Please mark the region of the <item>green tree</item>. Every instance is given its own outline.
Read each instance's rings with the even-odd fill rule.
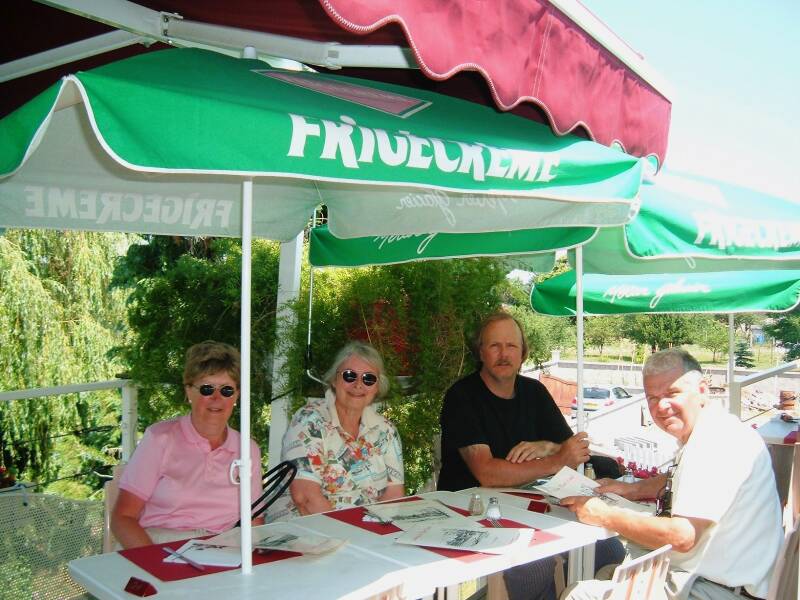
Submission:
[[[303,292],[295,306],[296,332],[293,338],[284,340],[282,348],[287,354],[286,374],[294,391],[294,410],[309,396],[320,396],[321,387],[305,375],[306,366],[319,375],[328,368],[333,356],[348,339],[366,339],[383,354],[389,375],[408,375],[403,386],[394,384],[384,403],[384,413],[397,427],[403,442],[407,490],[414,492],[430,477],[433,438],[439,428],[438,419],[444,393],[452,383],[476,367],[469,343],[481,318],[499,307],[506,284],[504,271],[497,261],[486,259],[464,259],[451,261],[432,261],[380,267],[315,270],[310,364],[305,361],[308,318],[308,270],[304,271]]]
[[[697,327],[695,333],[695,342],[704,348],[712,351],[712,360],[716,362],[718,353],[722,354],[727,351],[729,343],[728,325],[713,317],[704,317],[696,319]]]
[[[794,360],[800,358],[800,311],[796,309],[790,313],[777,317],[773,323],[764,326],[765,332],[775,338],[787,351],[785,358],[788,361]]]
[[[240,348],[241,241],[223,238],[207,239],[156,237],[145,238],[146,243],[130,247],[125,258],[119,261],[114,281],[117,286],[130,289],[127,318],[132,332],[128,340],[117,348],[116,354],[129,368],[128,375],[140,385],[139,414],[142,426],[186,412],[184,391],[181,385],[185,351],[192,344],[209,339],[226,342]],[[252,299],[251,402],[254,414],[252,435],[265,449],[268,436],[268,412],[264,411],[271,394],[271,370],[274,344],[279,244],[255,239],[252,249]]]
[[[11,390],[111,379],[120,371],[120,363],[108,357],[109,350],[126,335],[124,316],[125,292],[109,288],[114,261],[130,242],[127,236],[118,234],[8,230],[0,240],[0,389]],[[3,466],[14,469],[21,478],[39,481],[71,476],[77,472],[98,470],[111,461],[105,450],[119,445],[119,393],[111,391],[0,403],[0,460]],[[59,484],[70,495],[83,497],[101,484],[96,477],[83,482]],[[91,430],[88,435],[66,432]]]
[[[746,341],[741,341],[736,343],[734,352],[735,356],[735,366],[747,368],[751,368],[755,367],[755,362],[752,350]]]
[[[630,315],[625,317],[624,325],[625,335],[636,342],[649,345],[652,353],[659,349],[692,342],[694,338],[693,317],[684,315],[664,314],[654,314],[652,315]]]
[[[622,336],[623,317],[614,315],[616,316],[593,316],[586,319],[584,331],[585,340],[587,344],[598,348],[600,356],[602,357],[604,346],[621,340]]]

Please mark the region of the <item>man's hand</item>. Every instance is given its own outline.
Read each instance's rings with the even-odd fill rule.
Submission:
[[[591,525],[603,526],[603,520],[611,508],[602,500],[596,497],[586,496],[571,496],[562,499],[560,504],[568,509],[576,515],[581,522]]]
[[[511,449],[506,457],[507,460],[513,463],[519,463],[535,459],[549,456],[556,453],[559,449],[561,445],[548,441],[538,441],[534,442],[524,441],[519,443]]]
[[[588,435],[586,432],[579,432],[561,444],[557,454],[563,464],[574,469],[579,465],[589,460],[590,456],[589,448]]]
[[[599,493],[613,493],[628,499],[635,499],[637,494],[632,484],[606,478],[597,480],[598,486],[595,490]]]

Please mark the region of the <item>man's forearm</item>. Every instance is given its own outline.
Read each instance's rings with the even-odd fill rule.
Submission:
[[[631,510],[611,507],[602,520],[602,525],[608,529],[615,531],[624,537],[646,548],[655,549],[667,544],[671,544],[676,551],[685,552],[691,549],[695,543],[695,530],[687,519],[679,517],[659,517],[644,515]]]
[[[513,463],[505,459],[493,458],[485,462],[478,471],[474,474],[482,487],[515,487],[532,481],[536,479],[554,474],[565,465],[555,454],[547,457],[518,463]]]

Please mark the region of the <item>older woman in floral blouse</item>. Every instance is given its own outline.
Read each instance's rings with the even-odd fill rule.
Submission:
[[[373,400],[385,394],[389,385],[381,356],[372,346],[361,342],[351,342],[340,350],[324,378],[329,388],[324,399],[311,401],[295,414],[283,439],[282,460],[292,460],[299,470],[290,488],[292,505],[288,509],[294,514],[305,515],[402,497],[404,493],[402,452],[400,440],[395,427],[371,406]]]

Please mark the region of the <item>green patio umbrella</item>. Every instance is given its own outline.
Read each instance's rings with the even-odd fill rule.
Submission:
[[[557,137],[544,125],[485,107],[419,90],[324,74],[276,70],[254,59],[237,59],[197,49],[173,49],[144,54],[67,77],[0,121],[0,226],[130,232],[195,236],[242,236],[241,348],[242,352],[240,468],[249,473],[250,253],[252,235],[287,241],[303,230],[318,203],[327,204],[331,231],[339,237],[494,231],[555,227],[621,225],[634,215],[642,168],[638,159],[572,135]],[[241,478],[242,571],[251,571],[249,503],[250,478]]]
[[[583,274],[584,311],[586,315],[694,313],[785,312],[793,309],[800,301],[800,270],[778,270],[774,271],[747,271],[699,273],[627,275]],[[576,312],[576,273],[571,270],[534,285],[531,295],[531,306],[536,312],[554,316],[574,316]]]
[[[347,267],[394,264],[414,261],[474,257],[498,257],[504,260],[510,270],[515,268],[536,272],[549,272],[554,266],[555,250],[583,243],[595,235],[596,228],[551,228],[505,232],[468,233],[464,234],[437,233],[412,235],[376,236],[348,239],[336,238],[324,224],[310,231],[309,252],[309,263],[315,267]]]
[[[498,231],[544,227],[620,225],[633,215],[642,169],[638,159],[575,136],[556,137],[546,126],[473,103],[420,90],[332,75],[271,69],[257,60],[237,59],[197,49],[172,49],[138,56],[67,77],[0,122],[0,222],[0,226],[119,230],[163,234],[240,235],[240,180],[253,179],[254,234],[287,241],[304,228],[316,204],[328,204],[331,231],[339,237],[450,232]]]
[[[800,269],[800,203],[768,195],[758,191],[696,175],[682,174],[665,171],[657,176],[655,182],[643,184],[640,193],[641,207],[636,217],[622,227],[602,228],[597,236],[584,247],[584,271],[588,273],[626,274],[777,269]],[[574,252],[570,257],[574,266]]]

